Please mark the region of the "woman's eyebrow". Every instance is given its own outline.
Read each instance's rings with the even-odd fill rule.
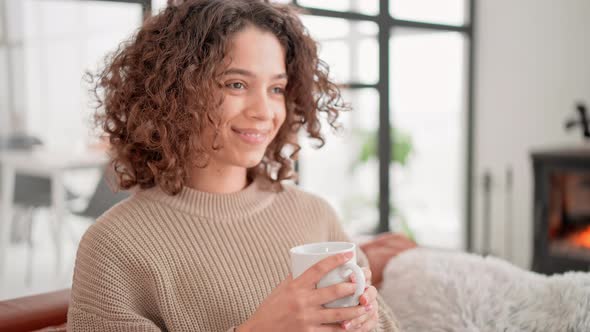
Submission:
[[[244,69],[238,68],[230,68],[223,72],[223,76],[227,75],[236,74],[245,76],[250,77],[256,77],[256,75],[252,72]],[[273,76],[272,79],[287,79],[288,77],[286,73],[282,73]]]

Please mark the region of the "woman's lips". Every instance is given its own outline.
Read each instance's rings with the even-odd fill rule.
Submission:
[[[268,136],[269,130],[262,130],[247,128],[235,128],[231,127],[232,131],[241,139],[245,142],[249,144],[260,144],[266,141],[266,139]]]

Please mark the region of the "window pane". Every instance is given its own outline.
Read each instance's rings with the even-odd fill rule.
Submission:
[[[336,11],[347,12],[356,12],[369,15],[377,15],[379,12],[379,0],[332,0],[328,1],[306,0],[299,0],[298,4],[305,7],[316,8]]]
[[[152,14],[157,14],[167,6],[167,0],[152,0]],[[290,3],[293,1],[291,0],[271,0],[271,2],[276,3],[284,3],[282,4]]]
[[[7,62],[7,48],[0,46],[0,73],[4,73],[0,77],[0,137],[5,136],[9,129],[9,124],[8,109],[10,105],[10,99],[8,93],[8,75],[5,74],[8,73]]]
[[[5,41],[5,26],[4,28],[5,22],[5,0],[0,0],[0,45],[2,45]]]
[[[161,10],[165,9],[167,5],[167,0],[152,0],[152,14],[154,15],[158,14]]]
[[[376,38],[378,28],[375,23],[363,21],[351,21],[342,19],[313,16],[302,16],[303,23],[307,28],[314,39],[319,42],[320,58],[329,65],[331,75],[337,82],[342,83],[356,82],[370,84],[378,82],[378,44]]]
[[[47,145],[55,148],[82,149],[94,139],[90,136],[89,126],[92,112],[88,87],[82,83],[85,71],[96,72],[98,66],[104,64],[103,58],[106,54],[115,50],[120,42],[130,37],[140,25],[142,20],[142,6],[137,4],[95,1],[66,1],[45,0],[31,2],[24,14],[26,23],[22,49],[24,62],[20,67],[24,69],[23,82],[27,130],[38,137]],[[58,136],[54,133],[69,133]]]
[[[342,125],[342,130],[335,135],[326,122],[323,123],[322,130],[326,139],[326,145],[318,150],[311,148],[315,142],[302,135],[300,142],[302,149],[300,153],[300,184],[302,188],[317,194],[328,200],[340,215],[344,227],[349,234],[357,234],[374,232],[379,220],[378,203],[378,162],[376,157],[375,140],[378,123],[378,92],[374,89],[343,90],[345,101],[350,102],[353,110],[342,115],[339,120]]]
[[[24,118],[23,113],[25,112],[26,102],[26,92],[24,88],[23,70],[24,66],[24,51],[19,47],[9,47],[7,50],[7,54],[10,58],[7,64],[12,67],[9,69],[11,73],[11,81],[8,83],[11,85],[8,89],[12,95],[12,105],[9,105],[10,110],[15,113],[13,115],[17,121],[11,124],[17,126],[10,129],[14,130],[23,130],[23,122]]]
[[[390,0],[390,14],[395,18],[404,20],[419,21],[455,25],[461,25],[468,23],[467,15],[468,5],[466,0]]]
[[[391,120],[395,128],[409,136],[413,151],[405,166],[395,165],[392,169],[392,197],[395,207],[400,213],[401,218],[394,218],[394,225],[399,228],[402,217],[414,231],[419,244],[452,248],[463,248],[463,234],[465,155],[465,107],[466,39],[461,33],[415,30],[398,28],[393,31],[391,42]]]
[[[4,26],[4,37],[6,41],[11,42],[18,42],[23,34],[22,15],[19,13],[22,13],[23,9],[27,7],[27,3],[25,1],[13,0],[0,0],[0,5],[3,6],[4,14],[3,19],[5,19]]]

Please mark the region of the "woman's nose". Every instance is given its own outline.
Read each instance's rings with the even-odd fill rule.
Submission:
[[[266,95],[266,93],[262,94],[263,93],[257,93],[256,95],[252,96],[252,100],[249,104],[247,111],[247,115],[254,118],[261,120],[268,120],[272,119],[274,114],[271,101],[269,100],[269,96]]]

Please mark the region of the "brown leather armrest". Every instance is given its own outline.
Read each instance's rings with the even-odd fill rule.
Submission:
[[[14,332],[35,330],[50,326],[60,325],[65,323],[67,319],[67,313],[70,296],[70,289],[63,290],[24,297],[2,301],[0,301],[0,331],[14,331]]]

